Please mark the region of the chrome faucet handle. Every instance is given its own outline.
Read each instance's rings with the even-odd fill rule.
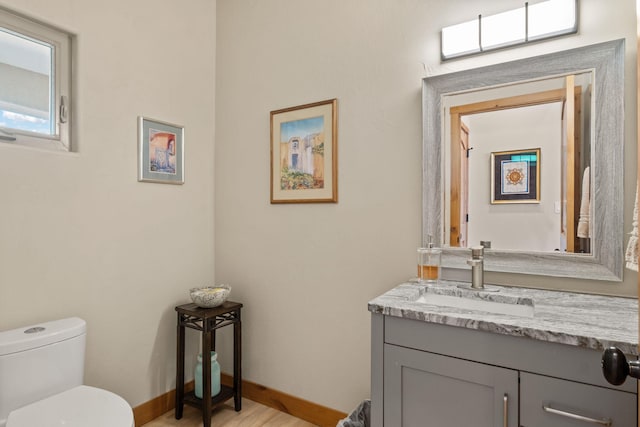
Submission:
[[[482,246],[475,246],[471,248],[472,255],[472,259],[482,259],[484,254],[484,247]]]

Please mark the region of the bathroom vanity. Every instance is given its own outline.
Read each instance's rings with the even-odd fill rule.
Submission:
[[[624,122],[625,40],[621,39],[549,54],[423,78],[423,124],[422,245],[433,235],[433,245],[441,250],[442,269],[467,270],[472,255],[472,283],[481,288],[483,272],[620,282],[623,276],[624,174],[608,172],[624,170]],[[485,291],[461,289],[462,283],[442,281],[435,287],[405,282],[368,303],[372,318],[372,426],[377,427],[564,427],[595,426],[638,427],[638,381],[631,379],[616,387],[605,380],[601,365],[603,350],[614,345],[630,360],[638,358],[638,303],[635,299],[497,286]],[[564,103],[566,118],[554,148],[540,148],[540,156],[519,157],[541,141],[522,137],[539,128],[537,121],[500,141],[492,136],[478,138],[481,127],[462,117],[537,104],[552,92]],[[540,163],[560,165],[564,174],[541,185],[548,189],[533,205],[495,197],[502,183],[495,156],[510,154],[509,162]],[[579,199],[590,204],[589,242],[577,234]],[[567,201],[542,226],[535,226],[531,218],[559,200]],[[470,246],[480,240],[493,242],[492,249],[478,254],[469,253]],[[474,135],[474,147],[461,142],[466,131]],[[552,232],[544,244],[541,230]],[[531,180],[531,189],[539,185]]]
[[[408,281],[369,302],[369,310],[372,314],[372,427],[455,426],[494,427],[560,427],[598,425],[628,427],[637,427],[637,381],[629,378],[620,387],[609,384],[602,375],[601,358],[603,349],[613,345],[621,349],[629,360],[637,359],[638,323],[637,300],[624,298],[518,288],[491,286],[497,293],[458,289],[460,283],[443,281],[439,287],[429,287]]]

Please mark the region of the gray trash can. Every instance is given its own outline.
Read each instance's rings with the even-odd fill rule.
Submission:
[[[339,421],[336,427],[370,427],[371,400],[364,400],[350,413],[348,417],[344,419]]]

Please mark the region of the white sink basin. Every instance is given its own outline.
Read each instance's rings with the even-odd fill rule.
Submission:
[[[509,315],[523,317],[534,317],[534,306],[533,301],[529,298],[517,297],[511,296],[497,292],[487,292],[479,290],[462,289],[454,287],[439,287],[437,288],[427,288],[425,293],[420,296],[416,301],[427,304],[439,306],[443,306],[466,310],[477,311],[495,314]]]

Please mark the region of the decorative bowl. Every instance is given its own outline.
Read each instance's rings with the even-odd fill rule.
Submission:
[[[231,289],[229,285],[216,285],[212,286],[209,286],[197,288],[190,288],[190,295],[193,302],[200,307],[205,308],[209,308],[216,307],[224,303],[227,299]]]

